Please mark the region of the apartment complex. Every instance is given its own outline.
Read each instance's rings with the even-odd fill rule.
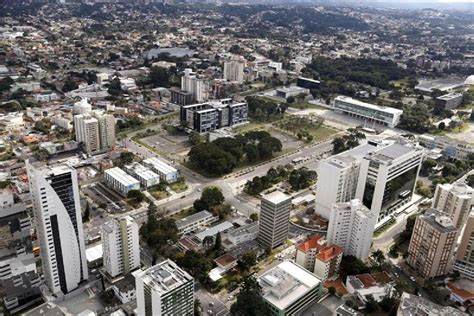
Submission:
[[[395,142],[393,144],[380,148],[368,153],[362,160],[360,169],[358,186],[357,187],[356,198],[361,199],[366,206],[376,213],[379,221],[392,214],[401,207],[411,201],[415,189],[416,183],[423,158],[423,149],[413,143],[407,143]]]
[[[133,163],[125,166],[125,170],[131,175],[139,181],[142,187],[146,189],[159,184],[160,180],[160,176],[148,168],[144,166],[137,162]]]
[[[260,224],[258,238],[261,245],[272,249],[284,243],[288,236],[289,221],[291,205],[291,197],[279,191],[275,191],[262,197],[261,201]]]
[[[76,141],[84,144],[84,149],[88,154],[92,154],[106,151],[111,149],[115,144],[115,119],[112,114],[107,114],[102,111],[95,110],[85,114],[74,115],[74,125],[76,137]]]
[[[196,74],[192,72],[192,69],[185,69],[184,76],[181,77],[181,90],[186,92],[192,95],[193,100],[196,102],[205,102],[208,98],[208,92],[209,88],[208,85],[204,79],[199,78]]]
[[[244,80],[244,68],[245,64],[244,60],[236,59],[230,59],[232,60],[225,61],[224,64],[223,75],[224,79],[229,81],[232,82],[242,83]]]
[[[398,125],[401,116],[404,111],[397,109],[389,107],[384,107],[363,102],[348,97],[342,96],[337,96],[334,101],[334,109],[338,112],[340,112],[350,116],[358,118],[363,120],[367,123],[375,123],[390,127],[394,127]]]
[[[248,105],[244,102],[236,102],[232,99],[221,99],[221,100],[203,103],[182,106],[180,110],[180,118],[181,122],[185,122],[188,128],[190,128],[200,133],[211,131],[221,128],[227,127],[246,122],[248,115]]]
[[[123,196],[127,196],[128,192],[132,190],[140,190],[140,182],[134,178],[118,167],[114,167],[109,169],[105,170],[104,175],[104,180],[107,186],[113,189],[119,193]]]
[[[142,161],[143,165],[150,169],[159,175],[161,181],[164,181],[169,183],[176,182],[179,177],[179,173],[177,169],[167,163],[156,157],[151,157]]]
[[[179,267],[172,261],[168,259],[143,271],[139,270],[133,273],[136,281],[137,313],[138,316],[173,315],[177,315],[190,316],[194,315],[194,279],[186,272]]]
[[[322,281],[312,273],[306,270],[302,267],[290,261],[284,261],[277,266],[264,273],[258,280],[262,290],[262,298],[267,307],[268,313],[265,315],[273,315],[277,316],[290,315],[297,315],[311,304],[317,301],[322,295]]]
[[[360,200],[354,199],[349,202],[343,203],[334,203],[329,222],[327,237],[329,244],[333,245],[335,244],[341,246],[344,250],[344,254],[354,256],[361,260],[366,260],[369,255],[374,229],[377,222],[377,213],[364,206]]]
[[[102,227],[103,260],[103,264],[106,272],[112,277],[115,277],[121,274],[126,274],[140,266],[139,230],[138,224],[129,216],[125,216],[119,219],[114,219],[106,223]]]
[[[76,170],[65,165],[57,165],[53,167],[36,168],[26,161],[26,165],[28,174],[30,191],[36,223],[38,237],[40,244],[43,269],[46,284],[53,293],[67,293],[77,288],[80,282],[87,280],[88,274],[86,260],[81,208],[79,198],[79,190]]]
[[[474,201],[474,189],[462,182],[458,182],[451,184],[438,184],[432,202],[432,208],[438,209],[438,210],[447,214],[452,219],[454,224],[458,229],[462,229],[462,227],[465,223]]]
[[[471,213],[468,218],[461,237],[460,243],[457,250],[456,259],[454,266],[454,269],[458,271],[461,275],[469,279],[474,281],[474,213]]]
[[[430,209],[424,214],[419,216],[416,220],[409,246],[408,253],[407,263],[415,269],[423,278],[430,278],[445,275],[450,272],[453,267],[457,236],[459,231],[454,225],[452,220],[446,214],[434,209]]]

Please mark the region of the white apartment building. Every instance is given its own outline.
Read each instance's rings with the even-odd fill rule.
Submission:
[[[200,212],[196,213],[176,221],[176,225],[178,229],[178,234],[186,234],[208,225],[218,220],[218,217],[205,210]]]
[[[440,211],[445,213],[453,220],[453,224],[460,230],[466,222],[468,216],[471,210],[471,207],[474,202],[474,189],[462,182],[457,182],[452,184],[438,184],[432,201],[432,208],[438,209]]]
[[[195,101],[198,102],[205,102],[208,98],[208,89],[209,91],[208,85],[204,80],[197,77],[195,73],[193,73],[191,69],[185,69],[185,73],[183,77],[181,77],[181,90],[185,91],[192,94]]]
[[[106,223],[102,227],[103,260],[103,264],[106,272],[112,277],[115,277],[121,274],[126,274],[134,270],[140,266],[139,228],[138,224],[129,216],[125,216],[119,219],[114,219]]]
[[[360,169],[359,178],[356,194],[356,198],[360,200],[377,215],[379,221],[392,214],[403,206],[411,202],[422,161],[424,152],[422,148],[413,143],[407,143],[395,142],[390,145],[380,148],[368,153],[362,160]]]
[[[118,167],[108,169],[104,171],[104,180],[107,185],[119,193],[123,196],[127,196],[128,192],[132,190],[140,190],[140,182],[134,178]]]
[[[175,182],[178,180],[179,176],[178,170],[156,157],[151,157],[142,161],[143,165],[144,165],[152,170],[157,173],[160,177],[160,181],[165,181],[169,183]]]
[[[131,175],[140,181],[141,186],[146,189],[156,185],[160,183],[160,179],[159,175],[139,163],[135,162],[131,164],[126,166],[125,165],[125,170]]]
[[[136,281],[137,310],[137,316],[175,315],[194,315],[194,279],[186,272],[179,267],[172,261],[168,259],[144,271],[140,270],[133,273]]]
[[[26,165],[29,181],[29,185],[36,225],[37,233],[40,244],[42,263],[42,269],[45,277],[45,281],[52,293],[67,293],[77,288],[79,283],[88,279],[88,273],[86,261],[81,209],[79,198],[79,190],[76,170],[66,165],[57,165],[50,167],[35,168],[26,161]]]
[[[84,144],[84,150],[89,154],[94,153],[100,151],[100,141],[98,120],[88,115],[83,114],[79,114],[74,116],[74,125],[76,137],[76,141]]]
[[[265,247],[269,247],[272,249],[284,243],[288,237],[289,221],[291,206],[291,197],[279,191],[275,191],[262,197],[261,201],[260,222],[258,238],[261,245]]]
[[[73,113],[76,114],[89,114],[92,110],[92,105],[88,102],[87,98],[84,98],[80,100],[82,101],[75,102],[73,106]]]
[[[97,119],[98,123],[99,130],[100,144],[100,149],[103,151],[112,149],[115,144],[115,120],[114,116],[110,114],[107,114],[103,111],[99,111],[97,110],[92,112],[93,117]]]
[[[354,256],[361,260],[366,260],[369,255],[374,229],[377,222],[377,214],[374,210],[370,210],[362,204],[360,200],[354,199],[349,202],[343,203],[338,203],[334,204],[329,223],[327,237],[328,243],[332,245],[335,244],[341,246],[344,250],[344,254]]]
[[[232,82],[242,83],[244,80],[244,69],[245,61],[241,60],[232,59],[224,62],[224,66],[223,75],[224,79],[229,81]]]

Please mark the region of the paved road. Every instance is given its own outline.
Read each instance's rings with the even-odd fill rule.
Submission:
[[[203,315],[216,315],[221,316],[230,314],[229,311],[224,303],[218,299],[210,295],[200,284],[196,282],[195,285],[195,289],[194,293],[196,298],[200,300]]]

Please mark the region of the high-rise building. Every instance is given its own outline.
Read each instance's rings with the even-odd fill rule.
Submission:
[[[460,243],[457,250],[456,259],[454,266],[454,269],[458,271],[461,275],[474,281],[474,213],[470,213],[463,231]]]
[[[26,162],[29,181],[29,185],[36,225],[37,233],[40,244],[42,262],[45,281],[52,293],[67,293],[77,288],[81,282],[87,280],[88,274],[85,253],[85,249],[77,174],[75,170],[65,165],[58,165],[50,167],[37,168]]]
[[[259,242],[264,246],[272,249],[284,243],[288,237],[289,221],[291,206],[291,197],[279,191],[275,191],[262,197],[261,201],[260,224],[258,238]]]
[[[80,100],[82,101],[75,102],[73,108],[73,109],[74,114],[88,114],[90,111],[91,113],[92,108],[91,104],[88,102],[87,98],[84,98]]]
[[[435,209],[429,209],[424,214],[419,216],[416,220],[409,246],[408,253],[407,263],[415,269],[423,278],[431,278],[448,274],[451,270],[453,266],[458,230],[454,225],[452,219],[445,214]]]
[[[322,296],[322,286],[323,282],[316,276],[302,267],[290,261],[284,261],[263,274],[258,280],[262,290],[262,297],[263,301],[267,307],[267,313],[264,315],[273,315],[277,316],[284,315],[298,315],[310,305],[316,302]]]
[[[208,98],[208,89],[209,91],[208,85],[205,80],[197,77],[195,73],[193,73],[191,69],[185,69],[185,74],[181,78],[181,90],[192,94],[193,98],[196,102],[205,102]]]
[[[113,115],[104,113],[103,111],[92,111],[87,114],[74,115],[74,125],[76,136],[76,141],[83,143],[85,151],[90,154],[110,150],[115,144],[115,119]]]
[[[458,229],[462,229],[462,227],[465,223],[474,201],[474,189],[462,182],[458,182],[451,184],[438,184],[432,202],[432,208],[438,209],[440,211],[448,214],[452,219],[454,224]]]
[[[244,67],[245,63],[243,60],[237,59],[230,59],[232,60],[225,61],[224,64],[224,72],[223,70],[224,79],[233,82],[242,83],[244,79]]]
[[[100,151],[100,141],[98,120],[86,114],[74,115],[74,125],[76,137],[76,142],[83,143],[85,152],[91,154]]]
[[[114,219],[106,223],[102,227],[103,263],[106,271],[110,276],[115,277],[121,274],[126,274],[140,266],[139,230],[138,224],[129,216],[125,216],[119,219]]]
[[[343,203],[334,203],[329,222],[327,237],[329,244],[335,244],[341,246],[344,250],[344,254],[354,256],[361,260],[366,260],[369,255],[374,229],[377,222],[377,214],[362,204],[360,200],[354,199],[349,202]]]
[[[179,267],[172,261],[168,259],[144,271],[138,270],[133,273],[136,281],[137,313],[138,316],[173,315],[177,315],[190,316],[194,315],[194,279],[186,272]]]
[[[379,221],[390,215],[404,205],[411,202],[423,156],[423,149],[412,143],[408,143],[395,142],[395,143],[375,150],[367,154],[361,162],[356,198],[361,199],[366,206],[376,213]]]

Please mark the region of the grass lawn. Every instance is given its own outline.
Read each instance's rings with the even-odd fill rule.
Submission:
[[[170,189],[177,193],[179,193],[187,190],[188,187],[185,181],[180,181],[173,183],[169,184]]]
[[[176,220],[179,220],[186,217],[191,215],[197,212],[195,210],[193,207],[189,207],[191,208],[184,209],[181,211],[171,216]]]
[[[323,122],[318,120],[316,117],[289,116],[275,123],[274,122],[274,126],[284,132],[289,133],[296,136],[300,133],[304,135],[310,135],[313,137],[312,141],[315,142],[325,139],[339,132],[337,130],[321,123]]]
[[[171,194],[166,191],[152,190],[148,192],[156,199],[159,200],[169,197],[170,195]]]
[[[295,108],[302,110],[307,109],[319,109],[326,110],[326,109],[318,105],[307,102],[300,102],[302,103],[298,103],[290,104],[290,107]]]
[[[233,131],[237,134],[243,134],[250,131],[268,131],[270,127],[269,127],[268,123],[251,122],[246,124],[245,124],[237,126],[238,127],[233,128]]]

